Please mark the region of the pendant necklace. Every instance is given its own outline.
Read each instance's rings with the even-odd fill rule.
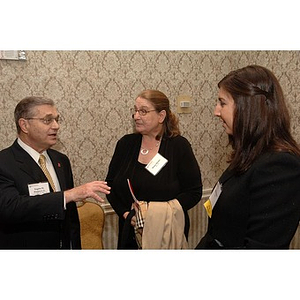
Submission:
[[[140,153],[143,155],[147,155],[153,148],[148,149],[144,148],[141,147]],[[158,140],[155,146],[155,147],[159,147],[158,146],[160,142],[160,140]]]
[[[144,149],[142,147],[140,152],[142,155],[146,155],[150,152],[148,151],[153,149]]]

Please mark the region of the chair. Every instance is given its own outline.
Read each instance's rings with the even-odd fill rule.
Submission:
[[[85,202],[80,202],[77,206],[79,217],[80,222],[81,242],[82,249],[103,249],[103,244],[102,237],[105,219],[105,214],[103,209],[100,204],[93,202],[83,201]]]

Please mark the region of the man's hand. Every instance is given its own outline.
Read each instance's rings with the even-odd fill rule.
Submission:
[[[85,199],[90,197],[100,202],[104,202],[104,200],[96,193],[100,193],[109,194],[111,189],[108,185],[107,187],[107,182],[101,181],[94,181],[79,186],[69,190],[65,191],[64,194],[66,200],[66,204],[72,201],[77,202]]]

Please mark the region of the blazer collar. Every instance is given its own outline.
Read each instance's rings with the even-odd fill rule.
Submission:
[[[235,172],[229,169],[229,166],[221,176],[219,180],[219,182],[223,185],[232,177],[235,175]]]
[[[16,160],[16,161],[19,165],[19,168],[30,176],[36,182],[42,181],[45,180],[45,176],[42,170],[41,169],[32,157],[18,144],[17,140],[16,139],[12,146],[12,151]]]
[[[19,165],[20,169],[27,173],[31,177],[32,177],[35,182],[38,182],[47,180],[42,170],[30,155],[18,144],[16,139],[12,146],[12,150],[14,154],[16,160]],[[66,189],[66,182],[65,177],[64,168],[60,159],[61,156],[55,151],[51,149],[48,149],[47,152],[52,162],[59,181],[60,185],[62,191]]]

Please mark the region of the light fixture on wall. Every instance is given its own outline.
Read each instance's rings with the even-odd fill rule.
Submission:
[[[16,60],[25,61],[26,59],[26,52],[23,50],[0,50],[0,59],[5,60]]]
[[[177,98],[177,113],[182,114],[184,114],[191,113],[191,102],[192,100],[190,96],[188,95],[179,95]]]

